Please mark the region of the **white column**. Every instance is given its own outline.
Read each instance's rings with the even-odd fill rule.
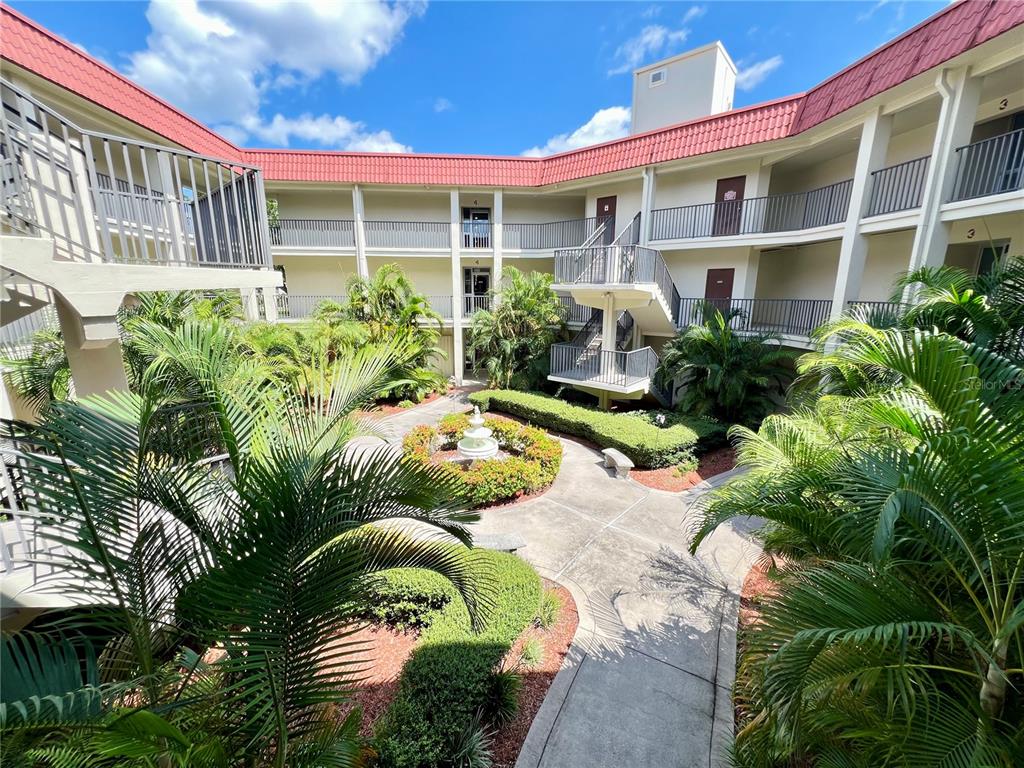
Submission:
[[[464,351],[462,327],[462,320],[464,309],[464,304],[462,282],[462,272],[460,256],[461,250],[461,213],[458,189],[451,189],[450,194],[450,235],[452,294],[453,346],[453,364],[455,383],[460,386],[463,382],[464,374]]]
[[[746,261],[743,273],[742,281],[740,284],[737,298],[753,300],[752,299],[756,298],[756,287],[758,274],[760,255],[760,251],[754,248],[747,249]]]
[[[651,213],[654,208],[654,202],[656,194],[656,171],[653,166],[649,166],[644,169],[642,179],[641,210],[641,222],[639,243],[644,246],[649,245],[651,233]]]
[[[365,216],[363,195],[360,185],[353,185],[352,195],[354,226],[354,234],[356,253],[356,263],[358,275],[366,280],[369,276],[368,263],[366,255],[366,244],[364,220]]]
[[[128,387],[117,329],[116,317],[89,318],[85,321],[92,324],[106,326],[109,332],[109,338],[87,338],[82,319],[62,298],[57,297],[56,306],[61,330],[77,398],[113,390],[127,391]],[[90,333],[90,337],[97,335]]]
[[[503,190],[498,189],[494,191],[493,204],[492,246],[493,250],[492,285],[495,292],[495,303],[500,302],[501,296],[503,260]]]
[[[264,320],[267,322],[275,322],[278,320],[277,299],[277,287],[264,287],[260,290],[262,291],[264,308]]]
[[[922,198],[919,223],[912,247],[909,266],[911,270],[926,266],[941,266],[944,262],[949,240],[949,225],[940,221],[941,207],[951,194],[956,172],[955,149],[969,143],[976,118],[980,97],[981,78],[971,77],[967,67],[941,71],[936,79],[936,86],[942,98],[941,106]]]
[[[604,304],[602,310],[602,326],[600,370],[602,375],[611,376],[615,371],[614,358],[617,326],[616,319],[615,298],[613,293],[609,292],[604,295]],[[599,396],[599,406],[606,411],[610,405],[610,397],[608,393],[602,390]]]
[[[892,115],[883,115],[880,108],[876,108],[867,118],[863,124],[856,162],[847,216],[844,227],[831,308],[831,318],[836,319],[844,312],[848,302],[859,298],[869,245],[868,238],[859,232],[860,221],[867,212],[870,199],[871,173],[884,167],[891,133]]]
[[[246,321],[251,322],[257,322],[262,320],[260,314],[257,293],[258,288],[241,288],[240,292],[243,316]]]

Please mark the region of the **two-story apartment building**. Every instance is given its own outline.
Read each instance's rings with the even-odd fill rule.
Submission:
[[[507,267],[550,273],[578,332],[573,342],[553,347],[551,377],[607,397],[638,397],[650,389],[658,351],[706,298],[742,311],[737,325],[780,333],[788,345],[806,346],[809,331],[855,302],[887,302],[894,276],[916,266],[948,264],[984,271],[1000,253],[1024,251],[1024,4],[1002,0],[968,0],[952,5],[805,93],[732,110],[735,67],[719,42],[635,71],[632,136],[543,158],[244,149],[234,145],[27,18],[3,8],[3,198],[4,326],[51,296],[57,307],[80,393],[118,384],[114,375],[92,372],[117,353],[113,311],[131,292],[172,288],[237,288],[251,297],[251,314],[286,321],[307,317],[319,299],[342,295],[350,275],[368,276],[384,263],[398,263],[445,319],[446,372],[461,382],[466,368],[466,334],[473,312],[489,304]],[[267,222],[264,198],[277,200],[278,220]]]

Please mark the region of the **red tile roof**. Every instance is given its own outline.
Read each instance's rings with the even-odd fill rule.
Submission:
[[[1024,23],[1024,2],[1017,0],[964,0],[945,9],[804,94],[794,96],[544,158],[409,154],[381,154],[296,150],[241,149],[167,103],[9,7],[1,5],[2,57],[173,142],[197,152],[260,165],[270,180],[454,186],[537,186],[563,182],[792,136],[821,123],[870,98]]]

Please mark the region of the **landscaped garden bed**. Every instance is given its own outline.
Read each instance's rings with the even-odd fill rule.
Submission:
[[[714,476],[729,471],[735,467],[735,452],[731,446],[724,446],[709,451],[701,455],[699,459],[674,466],[655,469],[634,469],[630,474],[631,478],[648,487],[669,492],[678,492],[689,489]]]
[[[372,705],[373,737],[370,742],[381,768],[434,768],[441,765],[470,764],[468,756],[492,755],[495,765],[512,765],[533,718],[569,646],[577,623],[575,606],[566,590],[546,587],[534,570],[515,555],[476,549],[470,555],[489,587],[475,630],[467,607],[451,584],[438,574],[410,569],[390,571],[372,586],[370,620],[388,628],[372,630],[375,641],[365,654],[382,653],[372,664],[390,672],[389,680],[379,680],[379,673],[355,695],[356,704]],[[404,666],[395,684],[396,661]]]
[[[721,445],[725,441],[724,428],[716,422],[706,419],[687,417],[668,411],[640,411],[620,413],[605,412],[571,404],[554,397],[535,393],[506,390],[485,390],[470,394],[469,399],[483,410],[499,411],[524,419],[533,424],[587,440],[602,448],[616,448],[630,458],[637,467],[651,469],[676,466],[693,460],[694,456]]]
[[[502,453],[499,457],[467,462],[459,460],[453,450],[469,426],[469,417],[465,414],[450,414],[442,419],[437,427],[419,426],[412,430],[403,441],[403,452],[409,459],[425,464],[434,464],[465,485],[476,507],[517,499],[537,493],[551,485],[557,475],[561,460],[562,450],[559,441],[541,430],[509,419],[491,416],[484,420],[484,426],[491,431]]]

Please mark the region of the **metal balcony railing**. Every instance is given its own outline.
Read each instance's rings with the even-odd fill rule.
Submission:
[[[561,284],[623,284],[654,283],[660,291],[670,310],[674,323],[677,319],[678,294],[665,261],[658,250],[638,245],[603,245],[555,250],[555,282]]]
[[[842,222],[847,218],[853,179],[849,179],[811,191],[653,210],[651,214],[651,240],[682,239],[757,234],[803,230]]]
[[[492,232],[492,223],[480,221],[464,221],[462,224],[462,248],[471,249],[475,248],[482,249],[489,249],[493,247]]]
[[[830,319],[832,301],[828,299],[726,299],[684,298],[680,300],[679,319],[680,326],[699,324],[703,322],[707,311],[713,306],[727,316],[731,313],[736,313],[729,324],[732,329],[740,332],[763,333],[797,336],[809,336],[811,332]]]
[[[564,295],[559,295],[558,300],[565,309],[565,316],[566,322],[570,324],[587,323],[590,319],[593,309],[592,307],[582,305],[578,304],[572,296]]]
[[[325,301],[345,302],[347,298],[344,294],[332,295],[310,295],[286,293],[277,293],[276,298],[277,311],[279,319],[302,319],[311,317],[318,306]]]
[[[426,298],[432,310],[446,320],[451,320],[453,317],[453,303],[451,295],[428,295]]]
[[[389,221],[376,220],[364,222],[367,248],[426,248],[447,249],[451,247],[451,226],[449,222],[403,221]]]
[[[463,294],[463,317],[469,317],[476,312],[482,310],[490,310],[492,303],[492,297],[488,295],[479,295]]]
[[[30,343],[33,335],[38,331],[45,329],[57,329],[59,325],[56,309],[52,304],[47,304],[34,311],[0,327],[0,354],[10,356],[24,348]]]
[[[550,376],[599,387],[603,385],[624,389],[646,386],[654,376],[659,362],[656,353],[649,347],[627,352],[597,349],[567,344],[555,344],[551,346],[550,361]]]
[[[541,250],[571,247],[576,246],[590,238],[601,225],[608,221],[607,217],[592,217],[588,218],[541,223],[512,223],[504,224],[502,234],[504,249]]]
[[[0,80],[3,108],[0,112],[0,224],[4,230],[53,238],[58,260],[139,264],[270,268],[270,255],[265,196],[261,171],[253,166],[83,129],[5,80]]]
[[[337,219],[289,219],[281,218],[278,223],[270,228],[271,244],[275,246],[283,246],[301,248],[355,248],[354,221]]]
[[[957,201],[1014,191],[1024,188],[1024,127],[1014,131],[956,149],[957,165],[951,201]]]
[[[918,208],[921,204],[931,156],[925,156],[872,172],[870,197],[866,216],[873,216]]]

